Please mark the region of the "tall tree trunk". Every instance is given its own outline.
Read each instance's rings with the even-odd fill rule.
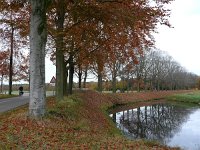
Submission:
[[[116,93],[116,75],[117,77],[116,73],[117,75],[116,70],[116,64],[114,62],[113,67],[112,80],[112,92],[115,93]]]
[[[40,1],[42,0],[30,0],[31,6],[31,11],[30,32],[30,93],[29,112],[29,116],[32,117],[37,118],[43,116],[45,112],[45,101],[46,97],[45,82],[45,49],[47,36],[46,27],[46,14],[47,2],[46,0]]]
[[[102,72],[100,71],[98,71],[98,91],[101,92],[102,92],[103,88],[103,84],[102,81],[103,83],[102,78]]]
[[[12,83],[13,69],[13,51],[14,37],[14,28],[11,24],[11,34],[10,41],[11,39],[10,52],[10,59],[9,74],[9,95],[13,94],[12,93]]]
[[[101,60],[97,60],[97,67],[98,71],[97,69],[98,79],[98,85],[97,90],[100,92],[102,92],[103,88],[103,78],[102,80],[103,76],[102,74],[103,70],[103,66]]]
[[[79,71],[78,69],[79,73],[78,71],[79,84],[79,89],[83,88],[81,87],[82,75],[82,70],[81,65],[78,65],[79,69],[78,67]]]
[[[29,81],[28,79],[29,86],[28,84],[29,95],[30,97],[30,71],[29,73]]]
[[[67,93],[67,80],[68,74],[68,70],[66,66],[66,64],[65,62],[63,68],[64,66],[63,70],[63,74],[64,72],[63,76],[64,80],[63,78],[63,93],[66,97]]]
[[[78,73],[79,79],[79,89],[83,88],[82,87],[81,85],[82,81],[81,83],[82,79],[82,73]]]
[[[86,83],[87,77],[88,65],[85,70],[84,75],[83,88],[86,88]]]
[[[56,38],[56,99],[58,100],[62,100],[64,96],[64,85],[62,84],[66,84],[64,82],[64,77],[66,73],[64,67],[67,67],[63,65],[65,64],[64,60],[64,56],[63,53],[64,49],[63,36],[63,28],[65,12],[64,7],[64,2],[60,0],[60,1],[56,3],[58,3],[57,14],[56,27],[57,25],[57,33],[58,31]]]
[[[112,92],[115,93],[116,93],[116,77],[113,77],[112,80]]]
[[[64,80],[64,65],[63,61],[64,63],[64,58],[62,50],[61,51],[58,47],[56,50],[56,100],[62,100],[64,96],[64,84],[63,86]]]
[[[71,54],[70,54],[69,59],[69,79],[68,90],[68,94],[71,95],[72,94],[73,82],[74,67],[73,59],[73,55]]]
[[[2,73],[1,82],[1,93],[3,93],[3,77],[4,75]]]
[[[130,85],[129,87],[130,84],[129,82],[130,82],[129,76],[129,72],[128,70],[127,79],[127,93],[128,93],[130,89]]]

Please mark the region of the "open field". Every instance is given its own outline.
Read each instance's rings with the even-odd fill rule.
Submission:
[[[67,97],[63,100],[58,102],[57,103],[53,97],[48,98],[48,106],[46,116],[38,120],[31,119],[27,117],[28,107],[22,107],[17,109],[0,115],[0,149],[96,149],[129,149],[162,150],[179,149],[177,148],[172,148],[160,145],[155,142],[151,142],[140,140],[131,141],[122,136],[119,130],[115,126],[115,125],[108,116],[107,109],[115,105],[120,104],[134,103],[140,101],[158,100],[170,95],[173,95],[179,93],[186,93],[189,91],[175,91],[131,93],[109,94],[104,94],[91,91],[83,91]]]

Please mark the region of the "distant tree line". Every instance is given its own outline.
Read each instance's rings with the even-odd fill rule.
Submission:
[[[102,86],[103,84],[103,90],[111,90],[115,93],[118,88],[121,92],[126,91],[136,90],[138,91],[143,90],[147,91],[148,90],[182,90],[193,89],[198,88],[199,84],[199,78],[196,74],[189,72],[176,61],[169,55],[165,52],[160,50],[147,50],[141,55],[137,55],[137,64],[133,63],[124,62],[119,60],[116,60],[115,67],[111,67],[109,63],[106,63],[104,69],[103,67],[104,72],[103,77],[104,75]],[[88,87],[98,89],[98,87],[91,83]],[[92,68],[88,71],[95,74],[95,70]]]
[[[124,89],[129,90],[133,90],[133,89],[138,91],[143,90],[171,90],[192,89],[197,88],[198,77],[196,74],[189,72],[177,62],[169,55],[167,53],[160,50],[151,50],[147,51],[144,51],[143,55],[138,55],[138,64],[130,64],[133,65],[127,64],[118,64],[122,66],[117,71],[119,81],[125,81],[124,85],[125,85]]]

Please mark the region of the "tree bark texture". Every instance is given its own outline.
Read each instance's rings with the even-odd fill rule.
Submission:
[[[13,46],[14,42],[14,28],[11,24],[11,34],[10,41],[11,39],[10,52],[10,59],[9,74],[9,95],[13,94],[12,93],[12,83],[13,69],[13,50],[14,44]]]
[[[103,69],[103,64],[102,66],[101,61],[97,61],[101,63],[97,63],[97,68],[98,66],[97,70],[98,69],[97,73],[98,75],[98,85],[97,90],[100,92],[102,92],[103,88],[103,73],[102,75]]]
[[[79,89],[83,88],[82,87],[81,85],[82,77],[82,70],[81,65],[78,65],[78,73],[79,85]]]
[[[73,56],[73,54],[70,54],[69,59],[69,79],[68,90],[68,94],[71,95],[72,94],[73,82],[74,67]]]
[[[115,93],[116,93],[116,80],[117,74],[116,67],[116,63],[113,63],[113,67],[112,72],[113,70],[112,77],[112,92]]]
[[[64,77],[63,82],[63,92],[64,96],[67,96],[67,82],[68,74],[68,70],[66,66],[68,64],[64,63],[63,70],[63,79]]]
[[[4,75],[2,73],[1,80],[1,92],[0,93],[3,93],[3,85]]]
[[[103,84],[102,73],[101,71],[98,71],[98,89],[96,89],[100,92],[102,92],[103,88]]]
[[[86,67],[84,74],[84,75],[83,88],[86,88],[86,84],[87,76],[88,67]]]
[[[56,100],[62,100],[64,96],[64,85],[63,87],[64,79],[64,58],[62,50],[61,50],[57,48],[56,51]]]
[[[67,67],[63,65],[65,65],[64,58],[64,56],[63,52],[64,52],[63,34],[63,29],[65,13],[63,0],[58,2],[57,15],[56,26],[58,34],[57,33],[56,40],[56,99],[58,100],[62,100],[64,97],[64,84],[66,84],[64,79],[64,75],[66,74],[64,67]]]
[[[43,116],[45,112],[45,101],[46,97],[45,82],[45,49],[47,36],[46,27],[46,13],[47,1],[45,0],[30,0],[31,6],[31,11],[30,32],[30,93],[29,112],[29,116],[35,118],[37,118]]]

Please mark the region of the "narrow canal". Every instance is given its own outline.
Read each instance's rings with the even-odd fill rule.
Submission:
[[[183,149],[188,150],[200,150],[200,107],[191,106],[180,104],[161,103],[159,104],[152,104],[147,106],[142,106],[135,108],[133,105],[132,109],[130,106],[122,108],[117,108],[111,111],[110,117],[112,117],[113,121],[116,122],[117,127],[122,131],[125,136],[131,139],[141,139],[154,140],[158,141],[163,144],[170,146],[177,146]]]

